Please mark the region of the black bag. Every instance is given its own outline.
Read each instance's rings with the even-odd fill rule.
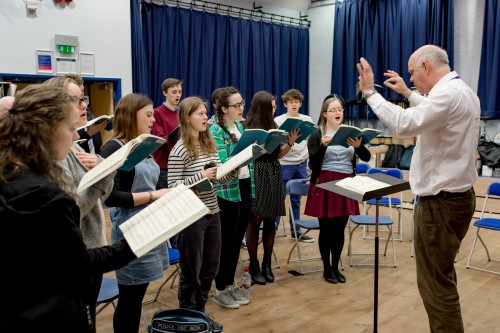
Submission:
[[[393,168],[399,167],[398,166],[398,162],[401,158],[401,156],[404,150],[404,146],[400,144],[392,144],[388,146],[388,150],[385,155],[384,159],[382,163],[382,167]]]
[[[175,309],[159,310],[153,316],[151,324],[147,330],[151,333],[181,333],[185,332],[208,333],[212,333],[211,321],[210,317],[206,314],[202,312],[194,310],[181,308],[173,308]]]
[[[398,162],[398,168],[404,170],[409,170],[410,168],[413,151],[415,146],[413,145],[408,145],[404,150]]]
[[[497,144],[491,141],[487,140],[486,136],[483,134],[479,140],[477,149],[481,159],[483,165],[486,165],[491,168],[500,168],[500,145]]]

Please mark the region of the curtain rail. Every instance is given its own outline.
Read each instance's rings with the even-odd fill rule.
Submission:
[[[345,2],[351,2],[354,0],[311,0],[311,4],[309,8],[316,8],[321,7],[334,5],[339,4]]]
[[[178,7],[201,10],[207,12],[243,18],[247,18],[253,20],[279,24],[283,24],[292,26],[305,27],[309,28],[311,24],[311,21],[307,19],[307,15],[300,14],[300,18],[289,17],[281,15],[262,12],[260,9],[262,7],[257,7],[253,10],[224,4],[216,3],[204,0],[164,0],[162,1],[146,0],[141,1],[150,3],[168,5],[170,4]]]

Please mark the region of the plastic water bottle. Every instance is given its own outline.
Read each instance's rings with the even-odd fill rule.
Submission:
[[[243,289],[243,295],[247,296],[250,295],[251,280],[251,276],[249,272],[249,267],[245,265],[243,275],[242,273],[241,285]]]

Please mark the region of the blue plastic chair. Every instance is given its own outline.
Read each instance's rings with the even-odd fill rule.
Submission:
[[[487,206],[489,199],[500,199],[500,182],[494,182],[489,185],[483,205],[481,213],[479,220],[475,221],[473,225],[477,228],[470,254],[468,260],[466,268],[468,268],[500,275],[500,272],[491,269],[485,268],[485,265],[490,262],[500,262],[500,260],[491,257],[488,249],[486,244],[480,235],[480,231],[483,229],[494,231],[500,231],[500,219],[494,218],[485,217],[485,210]],[[486,251],[487,259],[487,263],[481,267],[471,265],[472,259],[478,238],[481,243]]]
[[[394,239],[403,242],[403,223],[402,219],[403,215],[403,201],[402,192],[399,192],[399,197],[395,197],[394,195],[382,197],[379,201],[379,206],[389,207],[389,203],[391,203],[392,207],[396,209],[398,213],[398,227],[396,232],[400,236]],[[383,173],[396,178],[403,179],[403,173],[401,169],[395,168],[371,168],[367,170],[367,174]],[[376,199],[369,199],[364,204],[364,214],[368,214],[369,209],[376,204]],[[372,239],[374,238],[368,235],[368,229],[366,226],[363,230],[363,238],[366,239],[367,238]]]
[[[97,301],[96,315],[103,311],[105,308],[111,304],[115,309],[116,307],[114,302],[119,296],[119,292],[116,278],[103,277]]]
[[[300,263],[300,274],[302,275],[308,272],[323,271],[323,266],[319,269],[309,270],[305,270],[303,262],[311,260],[320,260],[321,256],[308,257],[304,257],[301,251],[300,244],[300,240],[312,230],[320,230],[319,222],[317,218],[301,219],[295,220],[292,210],[290,195],[294,195],[307,196],[309,188],[310,179],[292,179],[286,183],[286,191],[288,203],[289,214],[292,221],[293,228],[292,232],[296,232],[296,226],[298,226],[304,230],[299,239],[295,234],[294,244],[289,253],[287,263],[296,262]],[[297,249],[297,259],[292,259],[292,255],[295,249]]]
[[[150,304],[156,302],[157,302],[160,293],[163,287],[171,280],[171,284],[170,288],[172,289],[174,286],[175,281],[179,273],[179,265],[180,257],[179,250],[175,248],[170,247],[170,242],[169,245],[168,250],[169,260],[170,266],[172,266],[176,268],[172,271],[161,285],[158,290],[154,298],[154,299],[147,301],[143,302],[143,305]]]
[[[374,253],[369,253],[365,252],[359,253],[353,253],[352,239],[354,231],[360,226],[364,229],[376,226],[376,216],[371,215],[367,215],[367,211],[366,206],[371,199],[363,203],[364,208],[365,207],[363,215],[351,215],[349,218],[348,225],[349,243],[348,248],[349,262],[351,267],[356,266],[373,266],[373,263],[354,263],[353,257],[356,255],[374,255]],[[379,267],[397,267],[395,247],[395,241],[393,233],[392,205],[396,202],[389,197],[388,200],[383,202],[389,206],[389,216],[379,216],[378,223],[379,227],[386,227],[388,232],[388,237],[384,239],[386,240],[383,256],[387,256],[387,252],[389,241],[391,241],[392,247],[393,260],[392,264],[379,264]],[[369,168],[366,174],[371,174],[379,172],[383,172],[392,176],[397,175],[402,177],[402,172],[398,169]],[[370,238],[365,235],[365,229],[363,232],[363,238]],[[382,204],[384,197],[379,202],[379,206]],[[376,201],[374,198],[372,205],[376,205]]]
[[[366,174],[369,169],[370,169],[370,165],[367,163],[362,162],[358,162],[357,164],[356,162],[356,173],[357,175],[362,174]]]

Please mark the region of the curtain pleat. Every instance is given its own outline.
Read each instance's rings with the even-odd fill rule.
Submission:
[[[451,66],[453,69],[453,0],[352,0],[354,1],[338,2],[336,6],[334,30],[332,76],[332,93],[340,94],[347,100],[357,100],[355,87],[358,80],[356,65],[362,55],[370,62],[374,71],[375,83],[382,85],[385,80],[383,73],[389,69],[399,72],[409,87],[408,59],[413,52],[420,47],[427,44],[439,45],[447,50]],[[352,119],[366,118],[372,119],[377,117],[365,106],[353,106]],[[398,94],[389,89],[379,89],[380,93],[388,98],[401,98]]]
[[[497,96],[500,88],[500,5],[498,0],[486,0],[485,5],[485,13],[483,31],[483,37],[479,78],[478,87],[478,95],[480,99],[481,107],[481,117],[489,119],[500,119],[500,98]]]
[[[160,88],[163,80],[171,76],[183,80],[183,97],[197,95],[209,102],[212,92],[215,88],[231,85],[239,89],[247,104],[244,113],[248,111],[249,103],[256,92],[260,90],[266,90],[278,97],[276,116],[286,111],[280,97],[282,93],[291,88],[299,89],[304,95],[308,95],[309,41],[309,29],[275,24],[189,9],[143,2],[139,6],[131,6],[133,17],[139,17],[138,12],[140,8],[142,21],[139,29],[136,23],[132,28],[136,31],[132,34],[137,46],[133,51],[134,67],[134,89],[148,87],[148,94],[157,106],[165,100]],[[299,111],[308,114],[306,101]],[[209,117],[214,113],[209,107]],[[142,52],[145,59],[139,58]],[[131,0],[134,4],[140,0]]]

